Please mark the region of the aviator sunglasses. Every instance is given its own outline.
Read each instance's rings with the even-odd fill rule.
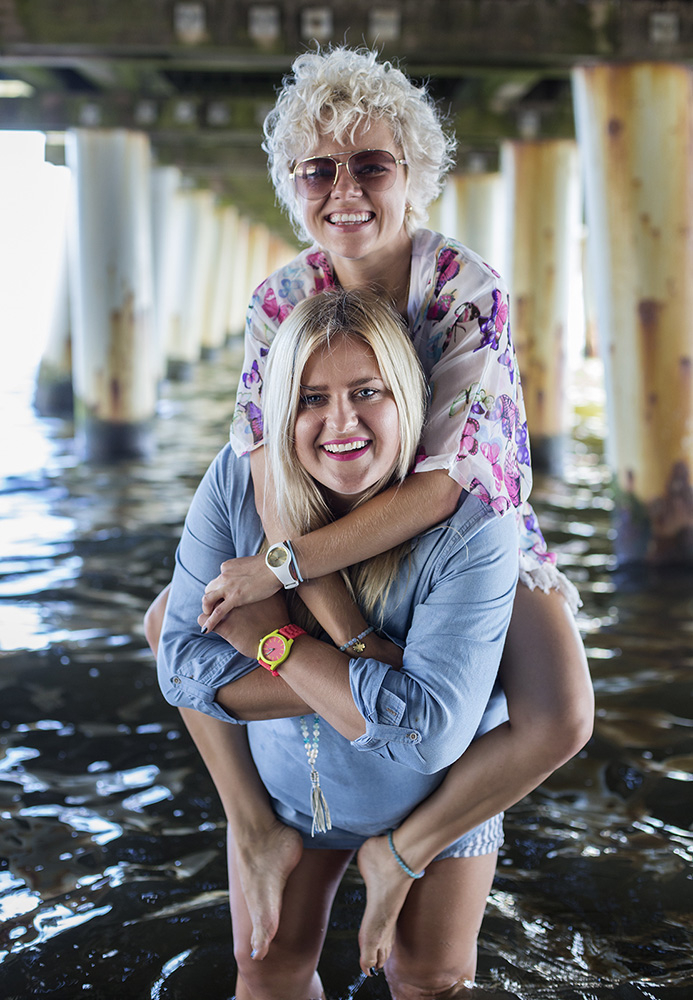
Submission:
[[[311,157],[298,162],[290,174],[298,194],[306,200],[317,200],[327,196],[337,183],[339,167],[344,167],[357,185],[370,191],[385,191],[394,185],[398,165],[406,165],[407,160],[397,159],[388,150],[370,149],[350,153],[345,161],[338,161],[331,155]]]

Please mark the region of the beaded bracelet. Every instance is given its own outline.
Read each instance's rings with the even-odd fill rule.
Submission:
[[[399,854],[396,849],[393,842],[393,831],[391,828],[387,834],[388,844],[391,851],[400,867],[401,867],[408,876],[414,879],[419,879],[423,877],[425,873],[425,869],[417,874],[409,867]]]
[[[366,646],[361,640],[374,631],[374,626],[370,626],[357,636],[351,639],[346,643],[338,648],[340,652],[345,652],[349,649],[353,649],[354,652],[361,653],[365,650]]]

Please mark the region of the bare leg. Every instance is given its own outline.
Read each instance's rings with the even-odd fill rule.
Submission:
[[[324,992],[316,970],[329,920],[329,914],[336,891],[352,854],[348,851],[306,850],[288,879],[284,893],[280,923],[263,962],[250,961],[249,939],[253,928],[235,863],[236,853],[232,838],[229,838],[229,883],[235,954],[238,968],[237,1000],[324,1000]]]
[[[496,866],[497,853],[469,858],[446,859],[432,863],[425,876],[413,886],[402,909],[397,925],[395,944],[385,969],[393,1000],[444,1000],[455,997],[471,997],[471,986],[474,980],[477,958],[477,940]]]
[[[221,799],[235,846],[235,868],[244,891],[253,929],[250,936],[249,953],[259,960],[264,958],[279,924],[282,898],[287,879],[300,860],[303,850],[301,837],[296,830],[280,822],[274,813],[267,793],[260,779],[250,752],[244,727],[224,722],[189,709],[181,709],[181,715],[210,773]]]
[[[282,896],[287,878],[300,859],[302,851],[301,838],[295,830],[281,823],[273,812],[266,790],[261,782],[249,749],[245,727],[227,723],[188,709],[181,709],[181,715],[217,787],[229,826],[236,843],[237,870],[246,894],[246,901],[253,925],[250,949],[258,960],[265,957],[270,942],[279,924]],[[145,634],[152,650],[156,654],[169,590],[168,586],[154,601],[145,616]]]
[[[510,722],[480,737],[451,768],[440,788],[406,818],[393,837],[396,848],[411,868],[417,872],[425,868],[442,849],[480,823],[517,802],[582,748],[591,735],[594,706],[585,652],[570,610],[557,592],[545,593],[518,587],[500,673],[508,700]],[[358,864],[367,889],[367,903],[359,934],[362,970],[382,965],[394,942],[397,917],[414,883],[395,862],[384,836],[366,841],[358,853]]]

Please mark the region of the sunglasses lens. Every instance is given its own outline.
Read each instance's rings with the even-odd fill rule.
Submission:
[[[335,161],[326,157],[314,157],[305,160],[298,164],[294,176],[297,191],[300,196],[310,200],[314,200],[326,196],[332,187],[334,182],[337,167]]]
[[[383,150],[371,150],[357,153],[351,156],[349,163],[350,172],[359,185],[375,191],[386,190],[394,184],[397,170],[397,164],[392,154]]]

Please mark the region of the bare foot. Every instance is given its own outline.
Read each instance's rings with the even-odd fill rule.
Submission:
[[[396,863],[385,836],[367,839],[359,850],[357,857],[358,866],[366,886],[366,906],[359,931],[360,965],[364,973],[370,974],[369,969],[382,969],[393,947],[397,920],[413,881]]]
[[[266,957],[270,944],[278,929],[284,890],[288,878],[300,860],[303,850],[302,839],[298,831],[278,821],[263,837],[256,836],[245,845],[233,842],[238,873],[252,924],[251,946],[253,959],[261,960]]]

